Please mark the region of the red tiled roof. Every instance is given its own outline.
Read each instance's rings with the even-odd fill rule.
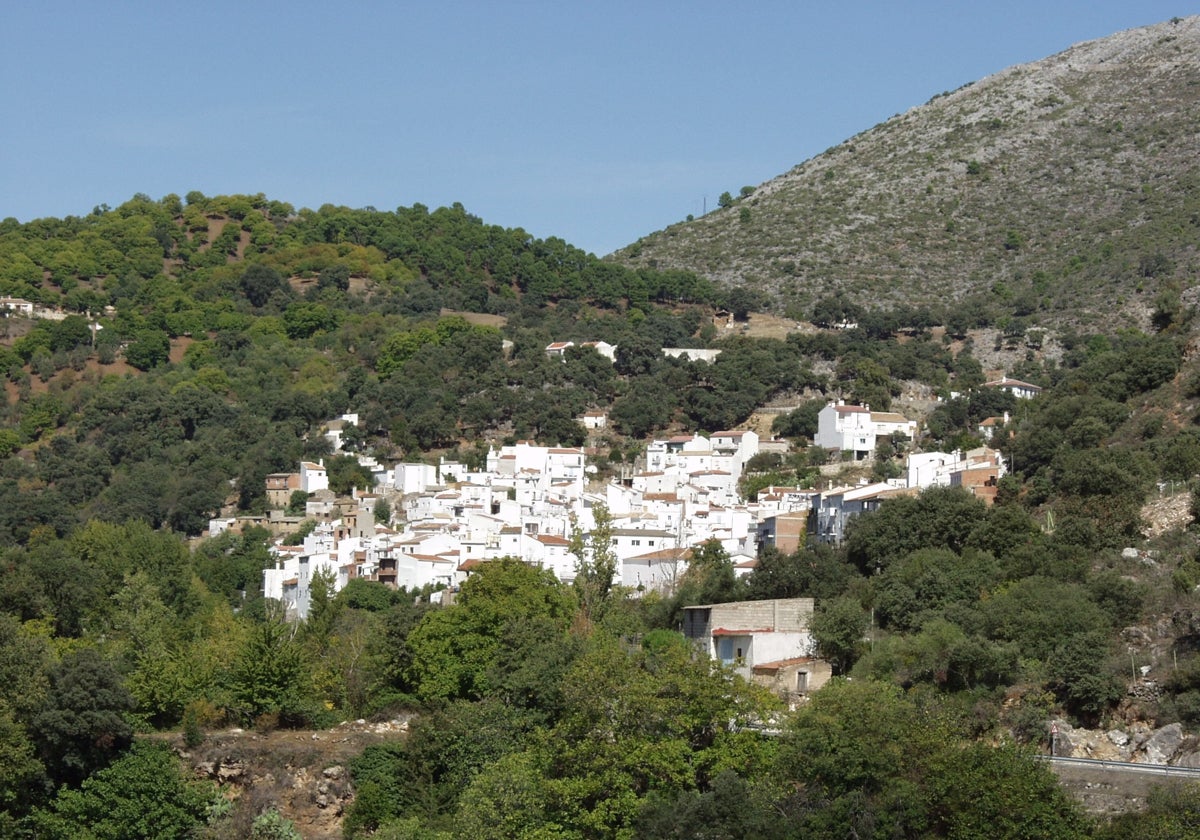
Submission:
[[[731,629],[727,628],[717,628],[712,631],[712,636],[738,636],[756,633],[766,633],[775,632],[770,628]]]
[[[798,657],[762,663],[752,666],[752,672],[757,673],[777,673],[780,669],[790,666],[810,663],[818,660],[811,657]]]

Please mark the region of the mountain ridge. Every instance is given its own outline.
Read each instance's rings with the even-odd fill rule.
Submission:
[[[1200,176],[1194,153],[1200,142],[1200,19],[1192,16],[1077,44],[1055,55],[998,72],[897,115],[804,162],[703,217],[654,232],[610,257],[631,267],[687,268],[714,282],[760,290],[797,314],[806,313],[821,295],[838,292],[869,306],[942,303],[982,295],[1000,316],[1031,316],[1047,322],[1090,321],[1118,310],[1131,327],[1147,325],[1155,292],[1181,287],[1198,266],[1196,243],[1200,227]]]

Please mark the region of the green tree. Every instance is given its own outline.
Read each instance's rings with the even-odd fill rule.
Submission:
[[[813,616],[811,630],[819,655],[830,661],[836,674],[845,674],[865,649],[864,639],[868,624],[868,615],[857,599],[850,596],[843,596],[820,603]]]
[[[240,279],[240,286],[247,299],[254,307],[259,308],[265,306],[273,294],[284,290],[284,280],[281,274],[275,269],[262,263],[250,263],[243,272]]]
[[[1057,644],[1047,660],[1047,670],[1051,687],[1070,711],[1088,720],[1095,721],[1124,695],[1123,685],[1108,666],[1110,642],[1101,631],[1080,633],[1067,637]]]
[[[168,336],[160,330],[145,330],[136,334],[133,340],[125,349],[124,353],[126,361],[131,365],[144,371],[166,364],[169,360],[170,344]]]
[[[974,528],[984,521],[987,511],[985,504],[960,488],[932,487],[915,497],[902,497],[885,501],[878,510],[854,518],[847,529],[846,545],[847,557],[865,573],[881,570],[894,560],[918,549],[943,547],[959,553]]]
[[[482,564],[463,585],[458,604],[427,613],[407,637],[406,644],[408,659],[406,677],[422,699],[480,698],[492,692],[491,677],[506,629],[514,621],[543,618],[565,630],[574,614],[574,598],[548,573],[511,557]]]
[[[1048,770],[1011,748],[965,743],[958,732],[933,709],[922,708],[895,686],[857,679],[852,682],[836,680],[824,687],[794,718],[783,738],[777,769],[780,780],[804,791],[812,808],[799,816],[804,836],[920,837],[976,837],[985,835],[1008,838],[1043,837],[1086,838],[1088,825]]]
[[[746,578],[748,598],[765,600],[780,598],[813,597],[819,600],[833,598],[847,590],[853,580],[859,577],[858,572],[828,545],[819,544],[804,547],[789,555],[767,546],[760,550],[755,568]]]
[[[33,745],[25,728],[15,718],[7,702],[0,700],[0,833],[5,830],[4,814],[19,816],[38,800],[44,788],[44,766],[38,759]]]
[[[575,571],[574,588],[579,597],[583,619],[589,624],[601,620],[610,595],[617,569],[617,560],[612,548],[612,518],[606,506],[597,504],[593,509],[594,527],[585,535],[577,523],[573,523],[569,550],[575,558]]]
[[[376,501],[373,507],[373,518],[377,524],[390,525],[392,517],[392,509],[391,505],[385,497],[380,496]]]
[[[130,838],[179,838],[191,836],[203,826],[210,807],[221,797],[215,785],[188,779],[168,745],[140,740],[119,760],[84,780],[79,789],[62,789],[48,807],[35,813],[32,820],[37,836],[51,840],[126,840]]]
[[[50,685],[44,708],[34,716],[30,724],[30,733],[51,778],[61,783],[77,785],[93,772],[107,765],[132,742],[132,728],[126,716],[134,709],[134,702],[114,667],[94,649],[85,647],[64,658],[50,673]]]
[[[288,516],[303,516],[306,511],[307,502],[310,496],[308,492],[301,490],[296,490],[291,493],[285,512]]]
[[[275,715],[283,723],[301,723],[308,705],[304,689],[306,669],[300,647],[293,637],[294,627],[286,621],[279,610],[275,610],[269,617],[252,628],[234,663],[231,678],[232,695],[235,708],[248,723],[263,715]]]

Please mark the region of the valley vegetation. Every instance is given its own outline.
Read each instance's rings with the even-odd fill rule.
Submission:
[[[349,767],[356,795],[342,823],[346,837],[410,837],[1170,837],[1194,833],[1200,802],[1191,790],[1161,793],[1144,812],[1104,823],[1083,815],[1028,753],[1045,749],[1052,717],[1094,727],[1200,722],[1200,486],[1200,374],[1194,321],[1197,213],[1193,148],[1196,18],[1114,36],[936,98],[759,187],[724,196],[717,212],[653,235],[605,261],[562,242],[485,224],[462,208],[299,209],[261,195],[136,197],[79,217],[0,222],[0,295],[56,312],[52,319],[0,309],[0,680],[0,834],[22,837],[297,837],[286,818],[187,773],[166,742],[174,736],[191,748],[231,725],[261,732],[415,714],[407,737],[367,748]],[[986,419],[1010,469],[991,507],[952,487],[892,500],[852,521],[843,545],[761,552],[756,570],[740,579],[720,545],[707,543],[668,596],[571,587],[519,562],[495,561],[472,575],[451,607],[361,580],[338,592],[319,580],[308,620],[290,624],[261,592],[269,534],[260,528],[202,539],[213,516],[266,511],[265,476],[323,457],[335,492],[370,482],[353,455],[482,463],[489,445],[522,439],[581,447],[602,481],[633,465],[649,436],[768,424],[793,447],[752,462],[742,489],[898,476],[906,453],[977,447]],[[803,596],[818,600],[813,635],[840,676],[796,712],[692,652],[678,631],[684,605]],[[837,398],[906,413],[921,424],[916,440],[886,440],[867,464],[839,463],[812,445],[818,409]],[[982,386],[998,369],[1044,389],[1028,402]],[[341,455],[331,453],[322,424],[349,411],[360,415]],[[751,315],[774,307],[796,327],[772,338],[749,329]],[[604,340],[617,346],[615,362],[584,346],[550,359],[547,344]],[[721,350],[712,364],[663,356],[668,347]],[[608,412],[609,428],[589,435],[576,418],[589,409]]]
[[[1012,336],[1012,374],[1046,388],[1030,403],[988,389],[967,328],[946,326],[955,312],[918,308],[864,310],[836,295],[820,298],[810,317],[826,327],[765,339],[712,324],[718,306],[743,316],[765,301],[684,273],[619,268],[559,243],[487,226],[460,208],[298,211],[260,196],[201,197],[144,198],[84,217],[0,225],[0,293],[65,309],[62,320],[5,318],[7,397],[0,434],[0,665],[7,688],[0,703],[0,791],[6,831],[46,837],[123,837],[141,819],[233,837],[247,825],[213,783],[189,779],[149,733],[173,730],[198,743],[215,727],[320,727],[355,718],[421,710],[406,740],[368,748],[351,768],[357,795],[344,821],[347,836],[646,837],[731,836],[960,836],[979,824],[1003,836],[1104,836],[1023,752],[1044,745],[1047,719],[1058,713],[1086,723],[1136,719],[1198,723],[1200,660],[1193,647],[1199,567],[1193,533],[1178,528],[1146,543],[1142,505],[1167,485],[1185,493],[1200,465],[1200,376],[1189,360],[1191,310],[1165,310],[1151,331],[1053,332],[1054,355]],[[761,458],[745,492],[776,483],[812,484],[829,455],[809,446],[817,409],[833,396],[899,409],[920,389],[946,397],[926,414],[920,440],[891,442],[871,467],[881,475],[898,468],[904,450],[977,446],[980,420],[1010,412],[997,439],[1013,468],[992,508],[954,489],[930,490],[856,519],[844,546],[762,553],[757,570],[740,580],[719,545],[707,546],[669,598],[613,591],[598,602],[518,562],[493,563],[471,577],[455,606],[439,608],[367,581],[317,593],[307,621],[289,625],[260,593],[268,534],[258,529],[188,544],[220,510],[264,511],[264,476],[324,456],[336,489],[365,481],[353,458],[329,454],[319,424],[349,410],[364,418],[349,446],[387,458],[482,457],[490,440],[583,444],[582,410],[607,408],[613,421],[592,458],[602,475],[633,460],[648,434],[736,427],[767,401],[791,401],[774,426],[797,443],[793,455]],[[797,712],[693,655],[677,631],[682,606],[740,599],[815,596],[819,650],[854,681],[834,683]],[[1130,694],[1128,628],[1157,628],[1168,622],[1170,638],[1144,630],[1135,654],[1162,686],[1155,697]],[[615,364],[587,347],[550,360],[544,346],[566,339],[617,343]],[[714,364],[664,358],[662,346],[721,348]],[[1171,800],[1169,820],[1191,807]]]

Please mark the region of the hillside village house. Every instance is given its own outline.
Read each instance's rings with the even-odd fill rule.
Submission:
[[[1041,393],[1042,388],[1036,385],[1007,377],[1002,375],[1000,379],[983,383],[982,387],[1003,390],[1008,392],[1018,399],[1031,399]]]
[[[865,512],[876,510],[886,499],[901,495],[911,494],[918,491],[883,482],[852,487],[832,488],[815,496],[809,516],[808,533],[817,542],[839,545],[844,539],[847,522],[853,517]]]
[[[624,558],[620,563],[620,581],[622,585],[638,591],[652,591],[666,593],[672,592],[691,559],[693,551],[689,548],[672,547]]]
[[[917,424],[897,413],[871,411],[869,406],[847,405],[841,401],[830,403],[818,413],[818,431],[813,443],[823,448],[850,454],[855,461],[873,458],[878,438],[887,435],[901,435],[911,440],[916,436]]]
[[[604,341],[586,341],[577,346],[594,348],[602,356],[611,362],[615,360],[615,354],[617,346]],[[548,356],[565,360],[567,350],[577,345],[572,340],[563,342],[553,342],[546,347],[545,351]]]
[[[958,450],[949,453],[936,452],[911,454],[908,459],[907,487],[922,489],[933,486],[961,487],[989,504],[994,500],[998,480],[1006,474],[1006,466],[1000,452],[985,446],[965,452]]]
[[[986,418],[979,423],[976,428],[977,433],[987,442],[991,442],[998,428],[1001,428],[1009,423],[1010,418],[1007,411],[1002,416]]]
[[[791,554],[803,547],[806,542],[808,523],[808,510],[767,516],[760,521],[757,528],[756,537],[758,548],[771,547],[784,554]]]
[[[815,645],[810,629],[814,606],[813,598],[795,598],[693,606],[684,608],[683,633],[700,651],[728,666],[748,680],[772,689],[789,699],[797,699],[821,687],[831,676],[830,666],[813,656]]]
[[[11,297],[0,297],[0,309],[19,316],[32,317],[34,313],[34,303],[23,299]]]
[[[283,509],[289,505],[292,493],[300,489],[300,473],[275,473],[267,475],[265,480],[267,501],[269,506],[273,509]]]
[[[608,414],[606,411],[598,410],[587,410],[578,419],[581,424],[588,430],[597,430],[607,428]]]
[[[305,462],[300,463],[300,489],[307,493],[312,493],[329,488],[328,475],[322,459],[319,463]]]

